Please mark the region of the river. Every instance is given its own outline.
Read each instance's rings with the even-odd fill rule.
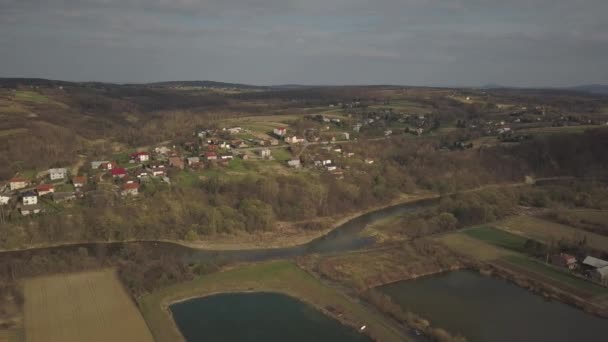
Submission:
[[[255,342],[259,341],[274,342],[307,342],[312,341],[325,342],[366,342],[371,341],[367,336],[325,315],[311,306],[285,295],[273,293],[229,293],[194,299],[174,304],[170,308],[176,323],[187,341],[224,341]]]
[[[417,313],[430,320],[433,326],[442,327],[453,333],[460,333],[470,341],[510,342],[515,341],[549,341],[553,342],[584,341],[608,341],[608,320],[590,315],[583,311],[559,302],[547,300],[543,297],[530,292],[504,280],[483,276],[472,271],[462,270],[383,286],[379,288],[405,309]]]

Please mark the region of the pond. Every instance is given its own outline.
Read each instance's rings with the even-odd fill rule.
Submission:
[[[608,320],[596,317],[583,311],[556,301],[549,301],[542,297],[501,279],[487,277],[471,271],[463,270],[388,285],[378,288],[405,309],[415,312],[430,320],[433,326],[442,327],[453,333],[459,333],[466,337],[468,341],[550,341],[554,342],[567,341],[608,341]]]
[[[177,326],[188,342],[209,341],[242,342],[253,341],[282,342],[286,341],[293,342],[325,341],[330,342],[350,341],[355,342],[372,341],[367,336],[325,315],[311,306],[286,295],[274,293],[230,293],[198,298],[174,304],[170,308]]]

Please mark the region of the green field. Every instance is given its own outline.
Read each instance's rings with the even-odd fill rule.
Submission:
[[[513,234],[497,229],[489,227],[479,227],[465,230],[463,233],[474,238],[502,248],[518,252],[525,252],[525,244],[527,240],[526,238]]]
[[[557,283],[559,287],[572,287],[575,291],[584,293],[591,297],[608,295],[608,289],[572,275],[563,270],[523,256],[509,256],[502,259],[507,262],[507,263],[523,269],[526,271],[534,273],[543,278],[548,278],[549,280]]]
[[[274,159],[278,161],[287,161],[292,159],[292,154],[286,149],[279,148],[277,149],[273,149],[272,148],[271,153]]]
[[[497,223],[496,226],[513,234],[505,233],[513,236],[515,234],[540,241],[545,241],[565,239],[574,241],[586,237],[587,244],[591,247],[600,250],[608,251],[608,237],[557,223],[529,216],[516,216]],[[602,218],[596,212],[596,219],[601,221]],[[589,220],[594,219],[591,215]]]
[[[14,98],[17,100],[21,101],[32,102],[40,104],[45,104],[49,102],[50,101],[48,97],[39,93],[30,91],[16,91],[14,94]]]
[[[298,268],[295,264],[287,261],[276,261],[243,266],[222,272],[201,276],[192,281],[187,282],[168,287],[140,298],[139,303],[143,315],[152,331],[156,341],[179,341],[181,337],[172,319],[168,307],[173,302],[195,297],[199,297],[224,292],[267,291],[282,293],[295,297],[318,308],[323,309],[329,306],[340,309],[343,313],[343,318],[355,325],[363,324],[367,325],[369,333],[379,340],[386,341],[405,341],[405,336],[382,316],[370,311],[366,307],[351,299],[335,289],[325,286],[312,276]]]

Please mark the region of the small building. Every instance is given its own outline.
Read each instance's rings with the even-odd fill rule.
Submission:
[[[58,180],[65,179],[67,176],[67,169],[65,168],[54,168],[48,170],[50,179],[53,180]]]
[[[327,165],[326,167],[327,171],[334,171],[338,168],[334,165]]]
[[[269,140],[271,146],[275,146],[279,144],[279,140],[273,138]]]
[[[206,159],[210,161],[215,160],[217,160],[217,154],[214,152],[207,152],[205,155]]]
[[[192,166],[196,164],[200,163],[200,158],[198,157],[188,157],[187,160],[188,166]]]
[[[170,157],[169,160],[169,165],[172,167],[179,168],[177,169],[183,170],[185,166],[184,164],[184,160],[180,157]]]
[[[237,134],[241,132],[242,130],[242,128],[240,127],[235,127],[226,129],[230,134]]]
[[[52,198],[55,203],[60,203],[70,201],[76,199],[76,196],[74,192],[55,192],[57,193],[53,193]]]
[[[150,154],[147,152],[137,152],[130,155],[131,159],[140,162],[145,162],[150,160]]]
[[[607,261],[597,258],[591,256],[587,256],[583,261],[583,265],[589,266],[589,267],[597,269],[601,268],[606,267],[608,266],[608,261]]]
[[[109,171],[110,170],[117,168],[119,166],[114,162],[104,162],[106,163],[102,163],[100,166],[101,169]]]
[[[162,155],[166,155],[170,153],[171,151],[171,149],[165,146],[159,146],[154,149],[155,153]]]
[[[42,196],[55,192],[55,190],[54,185],[50,184],[42,184],[38,186],[37,185],[36,189],[38,196]]]
[[[73,184],[75,188],[83,188],[86,183],[87,178],[83,176],[76,176],[72,178],[72,184]]]
[[[234,159],[234,155],[231,153],[223,153],[225,154],[221,154],[221,156],[220,156],[222,160],[232,160]]]
[[[37,214],[41,212],[42,212],[42,208],[39,204],[35,204],[33,205],[24,205],[20,206],[19,210],[22,215],[25,216],[31,215],[33,214]]]
[[[603,285],[604,286],[608,286],[608,266],[604,266],[606,267],[599,268],[594,271],[591,275],[593,280]]]
[[[11,196],[8,194],[0,194],[0,206],[2,206],[6,205],[10,202]]]
[[[374,162],[374,160],[370,159],[366,159],[363,161],[367,164],[373,164]]]
[[[295,144],[304,143],[305,141],[305,139],[303,138],[299,138],[296,136],[290,136],[292,137],[287,137],[285,138],[285,142],[289,144]]]
[[[571,255],[565,253],[561,253],[559,254],[553,255],[551,258],[551,263],[557,266],[565,268],[572,269],[576,268],[577,264],[577,261],[575,257]]]
[[[12,191],[18,190],[27,187],[28,183],[29,183],[28,180],[27,180],[23,178],[14,178],[10,180],[9,181],[9,189]]]
[[[259,151],[261,157],[264,158],[270,158],[271,156],[271,150],[269,149],[263,149]]]
[[[126,168],[118,167],[117,168],[113,168],[110,170],[110,174],[115,178],[124,178],[127,174]]]
[[[28,205],[34,205],[38,204],[38,197],[36,193],[32,191],[28,192],[26,192],[21,194],[21,196],[22,204],[27,206]]]
[[[91,169],[98,169],[103,165],[101,164],[106,164],[110,162],[108,161],[92,161],[91,164]]]
[[[295,159],[293,160],[289,160],[287,163],[289,167],[296,168],[300,168],[301,166],[301,161],[299,159]]]
[[[165,175],[166,169],[164,165],[160,164],[153,164],[148,167],[148,171],[152,177],[156,177],[163,176]]]
[[[138,195],[139,191],[139,184],[132,182],[134,183],[127,183],[122,186],[122,190],[121,194],[124,196],[132,195],[133,196]]]
[[[147,179],[149,175],[147,171],[144,169],[142,168],[135,171],[134,174],[140,181],[145,180]]]
[[[274,134],[279,137],[284,137],[287,133],[287,129],[284,127],[278,127],[280,128],[275,128],[273,131]]]

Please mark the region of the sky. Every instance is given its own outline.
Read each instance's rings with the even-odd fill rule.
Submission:
[[[38,77],[73,81],[138,82],[181,80],[209,80],[263,85],[282,84],[389,84],[431,86],[479,86],[487,84],[530,87],[608,83],[608,0],[246,0],[0,0],[0,77]]]

